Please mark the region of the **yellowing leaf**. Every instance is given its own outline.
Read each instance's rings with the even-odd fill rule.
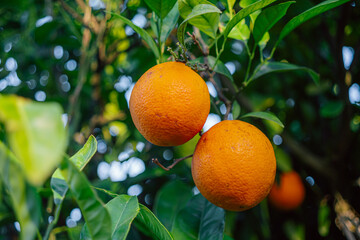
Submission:
[[[5,124],[7,137],[10,147],[19,160],[20,164],[24,171],[27,178],[32,184],[39,185],[43,184],[52,173],[61,160],[67,144],[67,134],[62,122],[61,117],[63,112],[60,105],[56,103],[44,103],[34,102],[14,95],[8,96],[0,95],[0,121]]]

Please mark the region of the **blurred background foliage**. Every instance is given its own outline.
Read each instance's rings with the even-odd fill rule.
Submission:
[[[145,140],[136,129],[131,119],[128,103],[132,88],[139,77],[157,62],[147,43],[123,21],[108,13],[113,12],[126,17],[157,40],[155,16],[144,0],[109,1],[89,0],[90,9],[80,0],[73,1],[57,0],[0,0],[0,93],[18,95],[40,102],[58,102],[63,108],[62,121],[69,129],[67,154],[71,156],[82,147],[91,134],[97,138],[97,153],[83,171],[94,186],[119,194],[138,195],[138,201],[154,211],[165,226],[169,228],[175,223],[171,216],[165,217],[166,213],[182,209],[192,194],[198,193],[192,180],[190,167],[191,159],[185,160],[168,172],[152,163],[151,158],[157,158],[165,165],[171,165],[172,159],[191,155],[200,136],[181,146],[168,148],[154,146]],[[300,173],[306,188],[306,198],[301,208],[290,212],[281,212],[267,205],[266,201],[251,210],[239,213],[226,212],[225,234],[235,239],[340,239],[351,234],[359,236],[360,182],[359,139],[360,115],[360,62],[360,14],[359,1],[354,1],[323,14],[303,24],[281,41],[273,57],[276,61],[285,61],[310,68],[321,75],[319,84],[315,84],[306,72],[298,71],[268,74],[259,78],[235,95],[226,76],[216,75],[215,79],[228,98],[235,100],[230,117],[235,118],[251,111],[271,111],[285,124],[285,129],[270,121],[246,118],[265,132],[274,145],[280,172],[294,169]],[[220,60],[224,63],[236,86],[241,87],[246,71],[248,62],[247,47],[249,29],[239,29],[230,35]],[[75,202],[70,198],[64,202],[58,225],[56,237],[60,239],[77,239],[84,221]],[[19,229],[6,196],[0,188],[0,239],[16,239]],[[288,20],[322,1],[314,0],[301,0],[290,6],[287,14],[261,41],[273,46],[281,29]],[[218,95],[211,82],[207,82],[213,101],[212,109],[204,130],[220,120],[227,109],[218,99]],[[40,194],[44,219],[51,219],[54,209],[49,180],[42,189],[36,189]],[[250,1],[223,1],[210,0],[222,11],[226,12],[227,6],[233,2],[236,12]],[[176,30],[171,27],[163,47],[177,48]],[[149,238],[132,226],[127,239],[145,239]],[[185,44],[194,57],[202,57],[195,45],[189,41]],[[225,25],[232,13],[228,12],[220,20],[220,28]],[[108,194],[98,190],[99,197],[105,202],[111,199]],[[4,125],[0,125],[0,140],[6,140]],[[264,47],[264,58],[270,55],[272,47]],[[177,12],[174,23],[177,27],[182,20]],[[185,30],[192,32],[198,31],[189,24]],[[165,49],[163,59],[167,59],[170,55]],[[216,57],[215,50],[211,49],[209,54]],[[250,17],[243,21],[250,26]],[[207,35],[201,33],[204,40],[209,40]],[[256,51],[255,59],[261,59]]]

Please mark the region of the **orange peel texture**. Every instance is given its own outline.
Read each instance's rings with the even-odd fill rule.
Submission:
[[[143,74],[134,87],[130,99],[129,108],[134,124],[141,134],[150,142],[159,146],[175,146],[180,145],[188,141],[196,135],[202,128],[206,120],[210,110],[210,97],[207,86],[203,79],[189,67],[183,63],[175,62],[166,62],[153,67]]]
[[[248,123],[237,120],[225,120],[215,125],[202,136],[197,145],[194,154],[192,162],[192,175],[195,183],[201,194],[212,203],[227,210],[236,211],[243,211],[252,208],[261,202],[268,194],[273,184],[276,171],[276,161],[273,148],[267,137],[256,127]]]

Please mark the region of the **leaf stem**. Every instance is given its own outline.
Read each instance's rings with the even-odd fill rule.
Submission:
[[[60,214],[61,209],[62,207],[63,201],[61,201],[60,204],[56,205],[54,220],[49,224],[46,230],[46,232],[43,238],[43,240],[48,240],[52,229],[55,227],[58,221]]]
[[[218,38],[216,35],[215,41],[215,45],[216,55],[219,55],[218,44]]]
[[[252,63],[252,62],[254,58],[256,47],[256,45],[254,45],[253,49],[250,56],[249,57],[249,65],[248,63],[246,74],[244,80],[244,85],[246,86],[248,82],[248,79]]]
[[[162,63],[163,59],[163,50],[164,48],[162,47],[161,36],[161,30],[162,28],[163,20],[160,16],[160,23],[158,25],[158,38],[159,50],[160,54],[159,59],[159,63]]]

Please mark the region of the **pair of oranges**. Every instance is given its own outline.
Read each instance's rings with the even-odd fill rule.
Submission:
[[[248,123],[236,120],[226,120],[217,124],[201,136],[194,153],[191,168],[194,181],[197,187],[204,197],[214,204],[228,210],[237,211],[242,211],[253,207],[262,201],[268,194],[274,182],[276,170],[276,162],[274,152],[271,144],[267,137],[256,127]],[[135,126],[146,139],[155,145],[164,146],[175,146],[180,145],[190,140],[202,129],[210,110],[210,98],[207,86],[201,77],[189,67],[183,63],[175,62],[169,62],[156,65],[143,74],[134,87],[130,99],[129,108]]]

